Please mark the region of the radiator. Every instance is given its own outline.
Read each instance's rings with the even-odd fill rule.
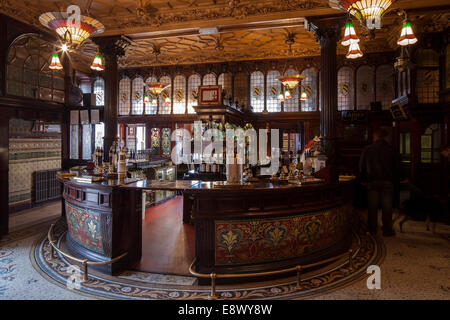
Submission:
[[[50,200],[57,199],[61,197],[61,187],[60,183],[56,179],[56,172],[59,170],[45,170],[43,171],[36,171],[34,181],[34,203],[37,204]]]

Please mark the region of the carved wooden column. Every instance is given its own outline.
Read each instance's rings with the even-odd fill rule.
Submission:
[[[130,44],[119,36],[111,36],[109,37],[93,38],[93,41],[99,46],[101,54],[104,59],[104,70],[105,92],[105,103],[103,116],[103,120],[105,128],[104,143],[104,160],[109,162],[109,150],[113,142],[117,138],[118,118],[118,98],[119,88],[118,59],[125,54],[125,48]]]
[[[339,152],[338,149],[337,122],[337,56],[336,51],[341,29],[344,22],[343,18],[315,18],[308,19],[309,29],[314,32],[316,39],[320,44],[321,54],[321,93],[322,109],[320,113],[320,133],[323,139],[325,152],[328,158],[327,165],[330,169],[331,176],[330,177],[332,181],[337,181],[338,177],[337,169]]]

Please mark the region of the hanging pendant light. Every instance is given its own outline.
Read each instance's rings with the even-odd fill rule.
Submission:
[[[347,22],[345,29],[344,37],[342,38],[341,43],[344,46],[348,46],[352,43],[358,43],[360,40],[358,36],[357,36],[353,25],[351,22]]]
[[[104,70],[103,66],[102,59],[101,55],[98,52],[95,57],[91,66],[91,69],[98,71],[102,71]]]
[[[397,42],[398,45],[402,46],[406,46],[410,45],[415,44],[418,40],[414,34],[413,30],[412,29],[411,24],[409,21],[405,21],[403,25],[402,30],[400,37]]]
[[[171,102],[171,100],[169,96],[168,95],[165,99],[165,103],[168,104],[172,103]]]
[[[350,44],[349,50],[346,56],[346,58],[350,59],[354,59],[362,57],[363,55],[362,51],[361,51],[358,43],[354,43]]]
[[[306,91],[303,91],[301,94],[300,100],[303,101],[309,100],[308,99],[308,97]]]
[[[284,95],[282,95],[284,94],[280,92],[280,94],[279,94],[277,99],[279,102],[283,102],[285,99]]]
[[[150,103],[150,98],[147,93],[146,95],[145,93],[144,98],[144,103],[146,104]]]
[[[291,93],[290,93],[289,89],[286,88],[284,95],[284,98],[287,99],[291,99],[292,97]]]
[[[154,98],[152,100],[152,104],[151,102],[152,106],[156,107],[157,105],[157,100],[158,99]]]
[[[59,56],[57,53],[53,53],[51,62],[49,66],[50,69],[53,70],[62,70],[63,68],[63,67],[60,61]]]

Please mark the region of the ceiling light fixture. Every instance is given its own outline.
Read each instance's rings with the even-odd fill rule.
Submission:
[[[346,23],[344,36],[341,41],[341,44],[344,46],[348,46],[352,43],[358,43],[360,40],[358,36],[357,36],[353,25],[350,21]]]
[[[86,39],[93,35],[99,34],[104,32],[104,26],[97,20],[88,16],[78,15],[75,20],[71,14],[70,17],[68,12],[48,12],[40,15],[39,20],[41,24],[47,28],[55,31],[58,35],[62,43],[61,48],[62,52],[68,52],[73,49],[76,49],[83,45]],[[100,55],[97,54],[91,66],[92,69],[99,71],[103,70],[103,66]],[[54,54],[52,58],[51,68],[58,70],[62,69],[61,63],[53,62],[56,59]]]
[[[300,100],[303,101],[307,101],[308,99],[308,98],[307,94],[305,90],[303,90],[303,92],[301,94]]]
[[[307,77],[299,74],[294,74],[292,75],[285,75],[277,77],[276,79],[280,81],[286,89],[290,89],[286,91],[288,91],[294,89],[299,84],[302,79],[306,78]],[[288,32],[285,36],[286,38],[285,43],[289,45],[289,53],[292,54],[292,46],[295,42],[295,34],[290,32]],[[287,60],[283,72],[284,75],[287,65]],[[284,98],[288,99],[290,99],[286,97],[286,93]]]
[[[346,11],[355,17],[364,25],[370,30],[377,29],[381,28],[381,19],[387,10],[395,0],[329,0],[330,6],[333,7],[337,7]]]
[[[52,70],[62,70],[63,68],[63,67],[60,61],[58,53],[57,54],[56,52],[52,54],[51,64],[50,62],[49,68]]]
[[[39,20],[42,25],[54,31],[59,35],[63,42],[72,48],[75,49],[82,45],[84,41],[92,35],[95,35],[104,32],[104,25],[95,19],[87,16],[79,15],[79,23],[77,23],[70,18],[67,12],[47,12],[40,15]]]
[[[358,43],[352,43],[351,45],[350,43],[348,54],[347,52],[346,58],[350,59],[354,59],[359,58],[363,56],[363,54],[360,48]]]
[[[398,45],[402,46],[406,46],[410,45],[415,44],[418,40],[414,34],[413,30],[412,29],[411,24],[409,21],[405,21],[403,25],[402,30],[400,37],[397,42]]]
[[[103,65],[102,58],[100,54],[98,52],[95,57],[91,66],[91,70],[92,69],[96,71],[102,71],[104,70]]]

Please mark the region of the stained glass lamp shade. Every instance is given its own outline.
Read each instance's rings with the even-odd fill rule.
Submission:
[[[291,93],[290,93],[289,89],[286,89],[284,95],[285,99],[291,99],[292,97]]]
[[[358,43],[360,40],[358,36],[356,34],[353,24],[350,22],[348,22],[345,27],[345,33],[343,38],[342,39],[341,44],[344,46],[348,46],[352,43]]]
[[[53,53],[50,65],[49,66],[50,69],[53,70],[62,70],[63,68],[63,67],[60,61],[59,57],[57,53]]]
[[[277,100],[280,102],[283,102],[285,99],[283,93],[280,93],[278,96]]]
[[[386,11],[396,0],[340,0],[340,6],[358,19],[364,22],[371,20],[377,19],[381,18]],[[371,26],[375,27],[374,25]]]
[[[346,56],[349,59],[354,59],[362,57],[363,55],[362,51],[361,51],[358,43],[353,43],[351,44],[350,45],[349,50]]]
[[[100,71],[104,70],[101,56],[98,54],[97,54],[91,66],[91,69],[98,71]]]
[[[300,100],[304,101],[308,100],[307,94],[306,91],[303,91],[301,94]]]
[[[298,75],[291,75],[278,77],[277,80],[279,80],[283,84],[285,88],[292,90],[293,89],[299,84],[301,80],[305,78],[305,76],[296,74]]]
[[[75,48],[79,46],[88,38],[92,35],[101,34],[104,30],[104,26],[97,20],[87,16],[80,16],[80,22],[78,26],[70,21],[67,12],[48,12],[41,15],[39,18],[40,23],[44,26],[50,29],[55,30],[60,37],[67,43],[69,43]]]
[[[400,37],[397,42],[397,44],[401,46],[405,46],[413,44],[417,42],[418,41],[413,32],[411,25],[411,23],[407,21],[403,24],[402,31]]]

